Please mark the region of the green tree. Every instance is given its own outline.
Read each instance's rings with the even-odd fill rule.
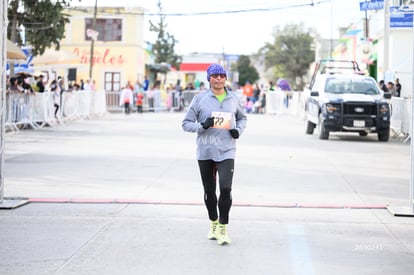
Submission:
[[[71,0],[44,0],[40,1],[36,0],[8,0],[8,32],[7,37],[14,42],[16,42],[20,45],[22,45],[22,35],[20,26],[24,26],[26,45],[32,46],[32,55],[40,55],[48,48],[54,46],[58,51],[60,47],[60,42],[65,36],[65,24],[69,23],[69,15],[63,13],[64,8],[68,6]]]
[[[274,44],[266,43],[266,45],[259,50],[259,54],[264,55],[266,69],[273,68],[275,78],[286,78],[292,83],[297,83],[298,80],[297,90],[303,90],[304,83],[303,78],[306,74],[309,68],[309,66],[315,59],[314,51],[312,49],[313,38],[310,34],[310,30],[306,31],[302,23],[298,25],[294,24],[286,25],[282,31],[278,27],[274,34]]]
[[[167,26],[166,21],[166,16],[162,12],[162,8],[161,1],[159,1],[158,5],[160,13],[159,22],[156,24],[149,20],[150,26],[150,31],[158,33],[157,40],[152,45],[152,50],[155,56],[155,63],[161,64],[162,63],[166,63],[178,69],[180,64],[182,60],[182,57],[176,54],[174,50],[175,46],[178,42],[173,35],[166,31]]]
[[[244,55],[241,55],[238,60],[236,66],[236,70],[238,71],[239,75],[239,84],[243,86],[247,83],[245,82],[249,82],[252,84],[258,80],[259,79],[259,75],[255,67],[251,65],[251,62],[249,57]]]

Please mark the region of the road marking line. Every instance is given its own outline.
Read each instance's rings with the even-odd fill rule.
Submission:
[[[288,228],[289,250],[290,254],[290,259],[292,263],[295,275],[314,275],[315,273],[313,267],[310,253],[308,244],[306,238],[305,230],[303,225],[289,225]]]

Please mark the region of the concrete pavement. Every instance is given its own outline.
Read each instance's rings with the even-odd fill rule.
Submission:
[[[195,155],[195,135],[183,132],[180,126],[183,113],[146,113],[142,116],[117,114],[94,120],[73,121],[59,127],[6,134],[5,196],[28,197],[32,202],[17,209],[0,211],[0,270],[5,274],[208,274],[219,272],[230,274],[411,274],[414,269],[414,222],[412,218],[394,217],[384,208],[388,205],[408,206],[410,169],[409,146],[393,140],[387,144],[378,142],[375,135],[364,137],[353,135],[335,134],[326,142],[314,136],[305,135],[303,121],[288,115],[249,115],[247,130],[239,141],[233,190],[234,205],[231,211],[229,230],[233,243],[223,248],[205,238],[209,227],[206,211],[202,203],[202,191]]]

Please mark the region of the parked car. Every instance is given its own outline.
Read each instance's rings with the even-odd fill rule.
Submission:
[[[306,122],[306,134],[313,134],[315,128],[319,129],[319,139],[328,139],[331,132],[353,132],[357,133],[361,136],[366,136],[371,133],[377,133],[379,141],[388,141],[390,134],[390,126],[391,106],[385,99],[374,78],[360,74],[357,70],[348,72],[330,72],[324,69],[324,73],[315,74],[310,89],[310,95],[307,99],[305,104]]]

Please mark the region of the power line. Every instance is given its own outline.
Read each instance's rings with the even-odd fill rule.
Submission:
[[[299,8],[310,6],[311,7],[325,3],[330,2],[330,0],[321,0],[316,2],[312,0],[308,3],[291,5],[275,7],[261,8],[256,8],[236,10],[215,11],[197,12],[179,13],[175,12],[171,13],[157,12],[153,13],[143,12],[121,12],[119,9],[116,14],[136,15],[155,16],[166,16],[175,17],[198,16],[214,15],[227,14],[237,14],[241,13],[262,12],[268,12],[272,11]],[[84,7],[69,7],[69,9],[89,13],[89,10]],[[100,12],[100,14],[114,14],[114,12]]]
[[[266,12],[278,10],[283,10],[288,9],[299,8],[309,6],[313,6],[316,4],[321,4],[325,2],[329,2],[329,0],[322,0],[317,2],[311,1],[311,3],[303,4],[289,5],[284,7],[262,8],[255,8],[249,9],[235,10],[219,11],[203,12],[181,13],[147,13],[144,15],[151,16],[194,16],[209,15],[230,14],[244,13],[255,12]]]

